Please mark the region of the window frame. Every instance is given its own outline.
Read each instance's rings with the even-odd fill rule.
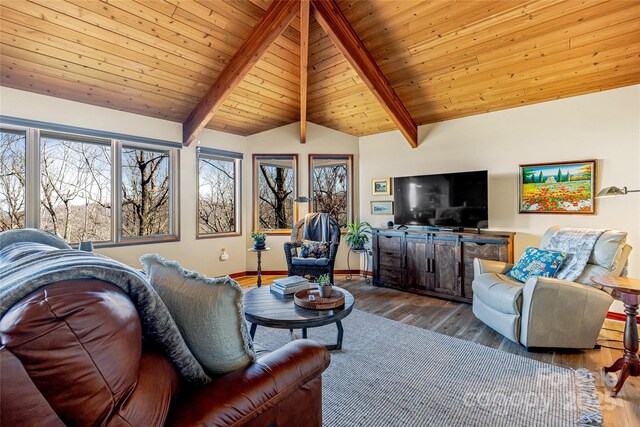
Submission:
[[[298,196],[298,183],[299,179],[298,168],[298,154],[253,154],[252,159],[253,182],[252,189],[253,215],[253,230],[262,232],[268,235],[290,235],[294,225],[298,222],[298,210],[295,200]],[[258,216],[258,161],[262,159],[267,160],[292,160],[293,164],[292,169],[294,173],[293,184],[293,220],[290,228],[284,229],[261,229],[258,227],[259,223]]]
[[[163,147],[154,145],[137,142],[131,142],[127,140],[114,140],[114,147],[115,155],[113,164],[116,169],[116,175],[114,188],[116,193],[117,210],[114,214],[116,227],[113,246],[119,246],[156,243],[176,241],[180,241],[180,222],[179,179],[180,150],[176,148]],[[144,236],[140,236],[122,237],[122,148],[128,148],[158,152],[165,151],[169,153],[169,213],[170,217],[169,224],[169,233]]]
[[[197,196],[196,203],[196,240],[203,239],[230,237],[237,237],[242,235],[242,159],[241,154],[237,153],[233,156],[224,155],[222,150],[213,150],[209,153],[198,147],[196,154],[196,192]],[[236,230],[233,232],[200,233],[200,161],[201,157],[216,160],[230,161],[234,163],[234,194],[235,226]]]
[[[0,129],[9,131],[26,132],[25,163],[26,184],[25,189],[25,228],[40,229],[41,189],[41,135],[48,135],[61,139],[83,143],[102,143],[110,146],[112,159],[111,176],[111,241],[94,242],[95,248],[104,248],[168,242],[180,241],[180,148],[174,143],[146,138],[112,133],[74,127],[0,116]],[[122,147],[156,151],[166,151],[169,155],[169,213],[170,217],[169,234],[132,237],[121,237],[122,170],[121,165]],[[70,242],[71,247],[77,247],[80,242]],[[38,125],[43,127],[33,127]]]
[[[353,154],[316,154],[308,154],[308,162],[309,172],[308,177],[309,191],[308,212],[314,212],[313,198],[314,194],[313,190],[314,182],[313,172],[314,168],[313,163],[313,159],[340,160],[346,160],[347,164],[347,177],[348,181],[347,186],[347,223],[353,222],[355,217],[354,214],[354,185]],[[340,229],[343,233],[346,231],[346,227]]]
[[[106,146],[110,148],[111,155],[112,159],[110,172],[111,176],[110,200],[111,204],[110,231],[110,239],[105,241],[92,241],[96,247],[108,244],[113,244],[115,241],[115,235],[116,229],[114,217],[114,211],[115,207],[113,194],[115,177],[114,174],[114,167],[112,141],[107,139],[63,133],[55,131],[37,130],[37,148],[38,164],[37,168],[38,182],[38,196],[37,201],[38,207],[37,214],[37,228],[41,230],[42,214],[41,210],[42,182],[42,160],[43,162],[42,141],[43,138],[49,138],[77,143],[100,145]],[[79,245],[80,242],[66,242],[73,246]],[[30,180],[28,176],[26,180],[28,182]]]

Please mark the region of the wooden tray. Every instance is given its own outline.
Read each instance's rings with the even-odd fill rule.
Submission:
[[[327,310],[337,308],[343,306],[345,303],[345,296],[343,292],[334,288],[329,298],[321,298],[318,293],[317,289],[306,289],[298,291],[294,293],[294,301],[296,305],[304,308],[318,310]],[[315,297],[315,301],[309,301],[308,297],[311,292]]]

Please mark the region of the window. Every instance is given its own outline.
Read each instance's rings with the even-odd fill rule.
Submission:
[[[121,197],[122,219],[121,234],[122,238],[170,234],[170,210],[169,151],[160,151],[123,146],[121,160],[122,164]]]
[[[41,170],[40,189],[40,228],[62,237],[66,242],[76,243],[82,241],[104,242],[112,240],[111,191],[112,181],[112,166],[110,141],[94,142],[76,140],[60,135],[42,133],[40,139],[40,166]]]
[[[240,210],[238,204],[240,197],[240,164],[242,155],[238,153],[225,153],[220,150],[215,150],[199,147],[197,156],[198,162],[198,237],[214,237],[240,233]]]
[[[13,228],[35,227],[55,234],[72,244],[82,241],[90,241],[100,244],[141,243],[178,239],[178,206],[177,201],[179,144],[136,137],[123,141],[122,135],[13,118],[1,117],[6,126],[0,130],[0,231]]]
[[[292,229],[295,220],[294,203],[297,187],[297,155],[254,155],[254,228],[267,231]]]
[[[22,131],[16,131],[5,129],[0,129],[0,231],[25,227],[25,222],[26,200],[25,194],[26,184],[26,132]]]
[[[337,221],[341,228],[346,228],[348,222],[352,220],[352,155],[309,155],[310,178],[311,212],[327,212]]]

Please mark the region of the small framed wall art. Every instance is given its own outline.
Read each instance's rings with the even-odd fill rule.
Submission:
[[[519,171],[519,213],[585,214],[595,214],[594,198],[596,181],[596,160],[587,160],[585,161],[577,161],[520,165]]]
[[[371,201],[371,214],[378,215],[393,215],[394,212],[393,207],[393,201]]]
[[[391,195],[391,178],[382,178],[380,179],[372,179],[372,195],[376,196],[381,195],[387,195],[385,196]]]

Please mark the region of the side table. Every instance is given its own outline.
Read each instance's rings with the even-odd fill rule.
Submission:
[[[640,376],[640,361],[638,357],[639,343],[637,319],[640,293],[640,279],[632,279],[620,277],[602,276],[594,276],[590,278],[594,284],[609,288],[618,292],[625,307],[626,320],[624,334],[624,356],[616,361],[612,366],[603,368],[605,373],[620,371],[618,382],[612,390],[611,395],[616,396],[621,389],[627,377],[631,376],[635,377]]]
[[[365,256],[364,274],[359,275],[365,279],[365,283],[369,284],[370,280],[368,274],[368,268],[369,268],[368,264],[369,254],[367,249],[353,249],[353,247],[350,247],[347,256],[347,268],[348,272],[345,278],[350,281],[353,277],[350,267],[350,254],[352,253],[360,255],[364,252]]]
[[[266,247],[261,249],[251,248],[248,249],[249,252],[255,252],[257,255],[257,287],[261,287],[262,282],[261,275],[261,256],[262,252],[265,252],[270,250],[270,248]]]

